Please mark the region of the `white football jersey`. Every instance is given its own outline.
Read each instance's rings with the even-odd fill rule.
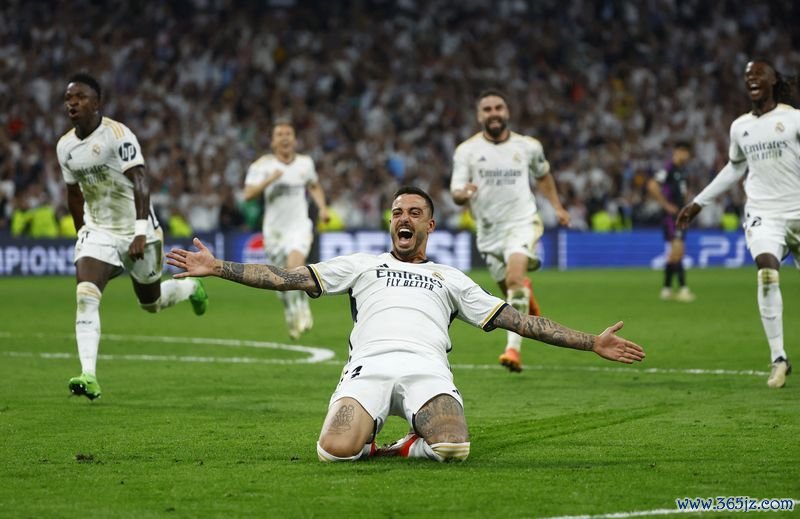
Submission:
[[[457,318],[488,331],[494,329],[493,321],[506,303],[483,289],[463,273],[455,268],[431,262],[413,263],[399,261],[390,253],[375,255],[357,253],[310,265],[309,269],[322,294],[349,294],[354,325],[350,336],[351,360],[392,352],[411,352],[447,366],[447,353],[452,348],[448,332],[451,321]]]
[[[470,182],[479,186],[470,201],[470,208],[480,228],[488,229],[494,223],[518,220],[530,220],[537,210],[535,198],[531,188],[531,177],[540,178],[550,172],[550,166],[545,157],[541,143],[536,139],[511,132],[508,140],[498,143],[489,142],[480,132],[456,147],[451,182],[451,192],[463,188],[466,183]]]
[[[306,188],[309,183],[317,182],[318,178],[313,161],[308,155],[296,154],[293,161],[288,164],[281,161],[273,154],[266,154],[254,162],[248,169],[245,180],[245,185],[258,185],[271,175],[276,170],[280,170],[284,173],[264,190],[265,213],[263,223],[263,228],[265,235],[271,229],[284,229],[296,227],[306,228],[310,225],[306,195]]]
[[[760,116],[749,113],[738,118],[731,124],[729,158],[732,163],[747,162],[748,171],[745,183],[748,211],[761,216],[773,216],[790,219],[800,218],[800,111],[788,105],[778,104],[776,108]]]
[[[124,125],[107,117],[103,117],[100,126],[84,139],[78,138],[74,128],[62,136],[57,144],[57,155],[64,180],[68,184],[78,184],[84,197],[84,222],[90,228],[98,228],[116,235],[132,237],[134,233],[134,223],[136,219],[133,184],[124,174],[128,169],[145,164],[140,145],[135,135]],[[151,204],[150,213],[153,227],[158,227]]]

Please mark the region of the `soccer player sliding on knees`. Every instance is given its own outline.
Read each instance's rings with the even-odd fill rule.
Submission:
[[[354,323],[350,338],[351,352],[340,382],[331,398],[317,446],[320,461],[349,461],[371,456],[408,456],[443,461],[466,459],[471,448],[461,395],[455,385],[447,358],[452,345],[447,331],[454,316],[486,331],[501,328],[556,346],[593,352],[608,360],[629,364],[643,360],[646,355],[640,346],[615,334],[623,327],[620,321],[598,335],[573,330],[549,319],[520,313],[501,299],[490,294],[457,269],[430,261],[426,256],[427,240],[435,226],[433,201],[425,191],[409,186],[398,189],[392,200],[390,228],[392,251],[378,255],[358,253],[288,270],[271,265],[237,263],[216,259],[200,241],[195,239],[196,252],[176,248],[167,254],[167,263],[186,271],[175,276],[216,276],[253,287],[280,291],[303,290],[311,297],[346,293],[350,296]],[[406,418],[411,429],[408,435],[389,446],[377,450],[375,439],[390,414]]]

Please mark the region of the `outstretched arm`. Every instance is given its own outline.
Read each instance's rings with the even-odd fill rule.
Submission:
[[[246,264],[216,259],[197,237],[192,241],[199,251],[194,252],[182,249],[173,249],[166,254],[168,264],[182,269],[186,272],[176,274],[175,278],[215,276],[252,287],[279,291],[302,290],[313,293],[318,292],[318,288],[308,269],[303,266],[292,269],[285,269],[271,265],[255,264]]]
[[[739,180],[747,171],[747,165],[746,161],[735,163],[729,161],[726,165],[704,189],[695,197],[694,201],[682,208],[677,217],[676,223],[679,229],[686,229],[693,219],[701,212],[702,208],[725,192]]]
[[[515,332],[520,335],[556,346],[581,350],[593,351],[603,358],[628,364],[643,360],[645,356],[643,349],[637,344],[616,335],[617,331],[623,327],[622,320],[607,328],[599,335],[594,335],[571,329],[544,317],[524,315],[507,305],[494,320],[494,324],[498,327]]]

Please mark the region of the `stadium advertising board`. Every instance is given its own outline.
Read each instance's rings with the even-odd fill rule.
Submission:
[[[544,267],[562,269],[632,267],[659,269],[663,267],[666,249],[660,230],[646,230],[617,233],[595,233],[559,230],[546,232],[539,244],[538,251]],[[73,255],[74,239],[35,240],[17,239],[0,235],[0,276],[74,275]],[[730,233],[720,231],[694,230],[687,235],[685,264],[690,268],[719,267],[739,267],[753,263],[745,244],[744,234],[740,232]],[[384,231],[365,230],[359,231],[323,233],[316,238],[309,257],[310,262],[328,259],[335,256],[363,252],[378,254],[390,249],[390,238]],[[437,230],[429,237],[428,256],[435,261],[453,266],[465,271],[485,265],[475,247],[473,235],[466,231]],[[262,233],[207,233],[199,236],[217,257],[243,262],[266,262]],[[177,246],[191,249],[191,238],[168,238],[164,250]],[[165,272],[174,272],[173,268],[165,266]]]
[[[561,231],[557,233],[557,249],[554,253],[558,259],[557,263],[558,269],[621,267],[648,267],[656,269],[663,269],[667,247],[659,230],[636,230],[627,232],[613,233],[596,233]],[[687,267],[739,267],[753,263],[746,246],[743,232],[727,232],[711,230],[691,230],[686,237],[686,251],[684,263]]]
[[[75,275],[75,269],[73,259],[75,239],[19,239],[6,236],[0,236],[0,276],[20,276]],[[212,251],[224,251],[225,245],[225,235],[221,233],[205,234],[198,235]],[[165,245],[165,250],[175,247],[191,248],[191,237],[182,239],[168,239]]]

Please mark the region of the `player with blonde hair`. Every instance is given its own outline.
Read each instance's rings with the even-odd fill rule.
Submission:
[[[290,269],[303,265],[309,253],[313,239],[313,222],[309,217],[306,191],[310,194],[319,212],[319,219],[325,223],[329,220],[327,204],[312,158],[296,152],[297,144],[295,128],[289,120],[279,120],[273,125],[271,145],[272,152],[262,156],[249,167],[245,180],[244,197],[249,200],[262,196],[264,201],[263,240],[268,262]],[[301,292],[279,292],[290,337],[295,339],[313,327],[313,319],[307,297]]]

